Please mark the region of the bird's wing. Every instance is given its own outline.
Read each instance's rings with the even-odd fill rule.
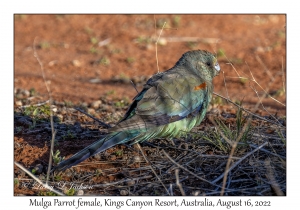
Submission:
[[[201,109],[203,104],[207,102],[208,90],[207,83],[202,79],[194,75],[183,75],[176,73],[172,74],[165,74],[155,81],[146,84],[145,88],[135,97],[134,101],[129,108],[124,117],[115,127],[109,129],[111,132],[127,130],[144,129],[166,124],[180,120],[187,117],[189,114],[196,115]]]

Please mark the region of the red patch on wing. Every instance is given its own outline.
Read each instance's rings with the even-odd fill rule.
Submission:
[[[206,88],[206,83],[205,82],[199,85],[194,87],[194,90],[197,90],[195,91],[200,90]]]

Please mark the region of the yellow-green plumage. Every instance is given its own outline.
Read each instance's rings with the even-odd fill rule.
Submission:
[[[109,129],[109,134],[96,142],[80,151],[67,160],[63,161],[56,167],[52,170],[63,170],[79,163],[87,158],[118,144],[143,142],[155,138],[167,138],[179,136],[182,131],[187,132],[191,130],[195,126],[199,125],[205,116],[213,91],[212,79],[219,74],[220,68],[216,59],[210,52],[199,50],[186,52],[179,60],[174,67],[164,72],[153,75],[144,86],[143,90],[137,94],[125,115],[117,124],[115,127]]]

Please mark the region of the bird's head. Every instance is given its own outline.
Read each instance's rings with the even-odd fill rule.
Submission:
[[[207,51],[203,50],[196,50],[192,51],[189,51],[183,54],[181,58],[177,63],[177,65],[187,65],[197,74],[207,81],[212,81],[212,79],[220,73],[220,67],[218,62],[215,56],[211,53]]]

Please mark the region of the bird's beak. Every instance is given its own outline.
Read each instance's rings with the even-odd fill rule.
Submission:
[[[216,75],[218,75],[220,72],[220,66],[218,62],[216,61],[215,65],[214,66],[215,69],[217,73]]]

